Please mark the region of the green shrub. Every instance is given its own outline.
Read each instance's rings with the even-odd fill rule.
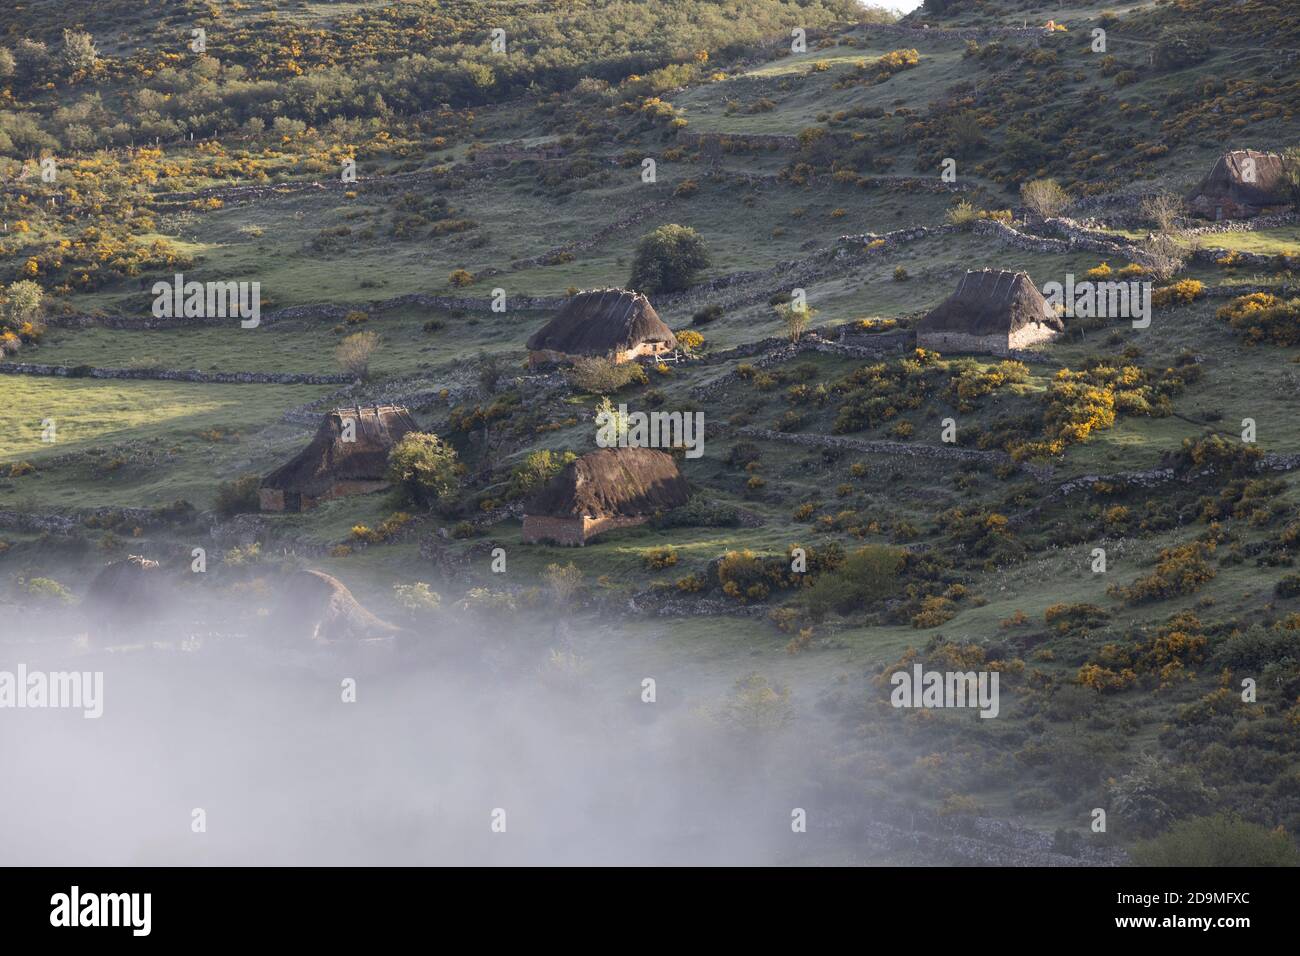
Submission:
[[[458,461],[455,450],[433,433],[410,432],[393,448],[389,458],[389,478],[398,489],[400,496],[421,507],[430,507],[455,496],[459,489],[460,478],[463,468]]]
[[[576,360],[568,373],[568,379],[575,388],[587,393],[597,395],[609,395],[630,386],[648,384],[648,377],[644,368],[637,362],[615,363],[608,359],[597,357],[584,357]]]
[[[898,573],[902,566],[904,554],[900,549],[882,545],[869,545],[848,554],[837,570],[817,576],[805,596],[810,615],[816,620],[820,620],[830,611],[846,614],[883,599],[894,592],[898,583]]]
[[[635,249],[629,287],[649,295],[681,291],[689,287],[699,272],[709,267],[711,260],[703,240],[693,228],[668,223],[641,237]]]
[[[261,479],[258,474],[244,474],[232,481],[220,483],[217,489],[214,508],[219,515],[226,518],[245,513],[256,513],[259,509],[259,498],[258,491]]]
[[[36,577],[28,580],[25,589],[28,595],[39,601],[46,602],[68,604],[73,603],[73,597],[66,587],[51,578],[41,577]]]
[[[1167,832],[1134,847],[1131,854],[1133,861],[1140,866],[1159,867],[1289,867],[1300,865],[1300,857],[1293,842],[1284,832],[1267,828],[1225,813],[1182,821],[1172,826]]]

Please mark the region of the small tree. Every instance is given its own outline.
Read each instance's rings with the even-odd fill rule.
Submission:
[[[6,326],[16,330],[28,323],[39,328],[42,322],[44,299],[44,292],[39,284],[30,280],[18,280],[9,285],[7,289],[0,291],[0,320]]]
[[[1175,234],[1156,234],[1142,246],[1142,259],[1153,279],[1163,282],[1170,280],[1182,270],[1186,263],[1187,257],[1186,249]]]
[[[242,475],[230,482],[223,482],[218,485],[214,506],[217,513],[223,517],[230,517],[245,513],[256,513],[259,509],[259,495],[260,475],[250,473]]]
[[[1031,212],[1043,218],[1055,217],[1068,206],[1070,199],[1065,190],[1054,179],[1041,179],[1027,182],[1021,185],[1022,201]]]
[[[946,222],[961,229],[966,230],[970,229],[979,218],[979,213],[969,201],[962,199],[945,213]]]
[[[505,370],[499,356],[494,353],[481,352],[477,359],[477,378],[480,386],[485,394],[490,395],[495,394]]]
[[[427,508],[454,497],[458,493],[463,468],[458,461],[455,449],[432,433],[408,432],[393,449],[389,457],[389,480],[394,483],[405,498],[416,505]]]
[[[512,470],[510,482],[510,497],[520,497],[540,488],[577,457],[571,450],[559,454],[547,448],[529,453],[523,461]]]
[[[367,331],[352,334],[342,340],[336,350],[336,359],[341,368],[347,373],[361,379],[367,378],[369,374],[369,365],[371,357],[378,344],[379,338],[376,333]]]
[[[69,73],[73,73],[92,70],[97,62],[98,54],[94,44],[94,39],[90,33],[64,29],[63,34],[64,45],[61,56],[64,65]]]
[[[1289,147],[1283,154],[1283,171],[1286,183],[1293,203],[1300,207],[1300,147]]]
[[[594,420],[597,426],[597,434],[605,438],[605,447],[612,447],[622,440],[628,429],[627,417],[605,396],[599,402]]]
[[[711,260],[702,237],[692,228],[668,223],[641,237],[635,250],[629,283],[631,288],[649,294],[681,291],[689,287],[699,272],[709,267]]]
[[[1179,221],[1185,214],[1185,206],[1183,198],[1177,194],[1166,190],[1146,198],[1140,204],[1140,214],[1147,220],[1161,233],[1176,233],[1179,229]]]
[[[813,317],[817,314],[817,310],[811,308],[806,305],[798,306],[791,303],[780,303],[773,307],[787,335],[793,343],[797,343]]]
[[[558,607],[566,607],[573,596],[581,585],[583,577],[582,571],[571,562],[564,566],[555,563],[548,565],[543,574],[544,579],[551,590]]]

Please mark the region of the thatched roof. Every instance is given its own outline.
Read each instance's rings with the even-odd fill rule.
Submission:
[[[644,342],[664,343],[676,348],[676,340],[672,332],[660,318],[644,295],[621,289],[605,289],[579,292],[571,297],[556,315],[541,329],[528,339],[527,348],[532,351],[554,351],[572,355],[604,355],[610,352],[630,349]]]
[[[88,633],[94,636],[105,637],[128,633],[141,634],[149,625],[158,623],[165,601],[167,588],[159,562],[136,555],[129,555],[123,559],[109,563],[97,573],[88,588],[82,610],[87,619]]]
[[[151,603],[159,594],[159,585],[162,577],[159,562],[136,555],[129,555],[123,559],[109,563],[97,573],[87,590],[87,599],[93,603],[102,603],[116,607],[125,606],[136,606],[142,603]]]
[[[919,332],[957,332],[979,336],[1010,334],[1033,322],[1040,322],[1057,331],[1064,331],[1063,323],[1035,286],[1026,273],[997,270],[984,270],[978,272],[968,271],[951,296],[920,320],[916,327]]]
[[[1219,157],[1210,171],[1193,192],[1191,197],[1227,197],[1244,204],[1258,206],[1285,204],[1289,198],[1283,158],[1277,154],[1260,152],[1248,149],[1228,152]],[[1247,181],[1245,176],[1246,158],[1254,159],[1254,182]]]
[[[339,407],[326,415],[311,442],[293,459],[264,478],[260,487],[317,495],[324,493],[337,480],[383,480],[387,472],[388,455],[392,448],[406,433],[417,430],[415,420],[403,405]],[[345,418],[355,421],[355,442],[342,442]]]
[[[600,449],[571,462],[540,491],[525,507],[526,514],[560,517],[581,517],[634,516],[669,510],[685,503],[689,496],[689,487],[671,454],[654,449],[635,447]]]

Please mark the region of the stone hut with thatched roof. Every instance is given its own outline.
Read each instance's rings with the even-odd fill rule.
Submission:
[[[552,542],[563,545],[583,545],[594,536],[612,529],[643,524],[656,512],[664,512],[685,504],[689,497],[688,485],[671,454],[650,448],[629,447],[600,449],[571,462],[526,505],[523,523],[524,543]]]
[[[944,352],[965,352],[1001,355],[1050,339],[1065,329],[1062,320],[1047,302],[1026,273],[996,270],[967,271],[952,295],[919,321],[916,327],[918,347]]]
[[[644,357],[653,357],[675,350],[678,344],[672,332],[656,313],[646,296],[624,289],[585,290],[573,295],[547,324],[527,340],[531,365],[572,361],[582,357],[599,357],[622,363]]]
[[[342,496],[367,493],[388,487],[387,472],[389,453],[405,434],[419,429],[405,406],[377,405],[335,409],[326,415],[311,442],[294,458],[265,477],[259,486],[259,504],[262,511],[305,511],[322,501]]]
[[[1193,213],[1213,220],[1246,218],[1258,215],[1270,208],[1284,205],[1291,202],[1284,161],[1281,155],[1246,149],[1228,152],[1219,157],[1210,171],[1189,197],[1188,206]]]

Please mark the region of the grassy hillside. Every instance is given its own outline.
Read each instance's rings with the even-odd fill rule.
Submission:
[[[815,730],[833,783],[959,820],[985,815],[1127,848],[1184,818],[1231,810],[1264,827],[1300,832],[1300,586],[1297,582],[1300,428],[1300,227],[1283,202],[1261,227],[1211,233],[1182,213],[1162,226],[1141,201],[1160,192],[1184,196],[1226,149],[1284,150],[1300,145],[1300,17],[1283,2],[1142,4],[932,3],[901,21],[847,2],[531,3],[106,2],[84,8],[27,0],[0,13],[0,163],[0,269],[8,362],[61,366],[75,375],[0,374],[9,427],[0,433],[0,594],[16,607],[36,604],[33,579],[57,579],[78,602],[99,567],[132,553],[180,564],[199,541],[216,567],[195,602],[263,616],[286,570],[305,565],[339,576],[378,615],[434,634],[484,619],[538,658],[555,650],[536,617],[571,619],[576,650],[598,668],[690,677],[693,706],[724,698],[751,672],[793,692],[793,710]],[[681,459],[694,504],[571,550],[522,543],[519,508],[569,453],[591,452],[601,397],[644,410],[703,411],[708,428],[703,457]],[[710,258],[683,287],[650,295],[668,325],[704,336],[694,356],[618,387],[527,370],[525,342],[552,314],[520,301],[630,283],[640,239],[666,223],[693,228]],[[258,515],[247,497],[230,506],[234,481],[266,474],[305,445],[320,414],[337,404],[393,401],[450,444],[462,466],[455,491],[428,508],[391,492],[339,499],[304,514]],[[1015,358],[872,348],[943,302],[969,268],[1025,271],[1039,288],[1105,264],[1168,291],[1145,329],[1125,319],[1065,318],[1066,333]],[[998,671],[1004,694],[1001,718],[890,708],[887,674],[916,660],[938,669]],[[151,321],[152,284],[179,273],[196,280],[260,282],[264,323]],[[367,369],[334,384],[181,382],[147,377],[162,370],[340,375],[339,344],[361,332],[378,336]],[[1051,178],[1092,240],[1134,240],[1109,252],[1061,239],[1023,198],[1022,185]],[[779,354],[780,305],[799,289],[815,311],[807,328],[846,347]],[[1254,290],[1277,296],[1270,326],[1219,314]],[[42,315],[25,330],[14,311],[16,283],[39,285]],[[442,596],[440,610],[412,610],[393,587],[421,581]],[[1141,264],[1159,233],[1180,253],[1168,275]],[[63,30],[90,32],[98,55],[74,57]],[[1112,833],[1091,834],[1089,810],[1114,807]],[[579,581],[572,596],[556,585],[555,568],[572,564]],[[808,575],[791,573],[792,547],[809,552]],[[88,377],[88,367],[130,370],[141,378]],[[199,27],[210,37],[205,54],[185,45]],[[1258,681],[1258,702],[1240,700],[1242,679]],[[492,571],[493,548],[506,549],[509,573]],[[1093,28],[1107,31],[1106,53],[1090,49]],[[488,46],[497,26],[506,30],[506,54]],[[40,159],[54,158],[58,177],[42,182]],[[791,29],[806,30],[806,50],[791,52]],[[978,221],[1007,222],[1016,242]],[[1024,34],[1052,18],[1066,30]]]

